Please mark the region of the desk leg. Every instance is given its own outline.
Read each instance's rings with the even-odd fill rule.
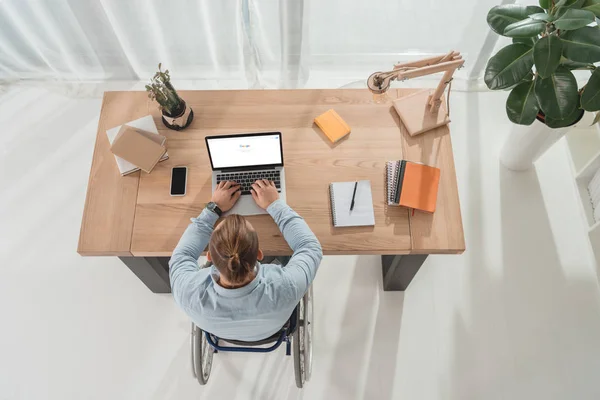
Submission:
[[[169,257],[119,257],[122,262],[154,293],[170,293],[171,291],[168,268]]]
[[[384,291],[405,291],[428,255],[426,254],[419,255],[386,255],[382,256],[383,287]]]

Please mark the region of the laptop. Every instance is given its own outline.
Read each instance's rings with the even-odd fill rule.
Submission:
[[[281,199],[286,200],[285,187],[285,177],[283,165],[283,153],[281,132],[270,132],[266,133],[257,133],[211,136],[205,138],[212,169],[212,188],[213,192],[220,181],[235,181],[241,185],[242,194],[236,205],[225,214],[255,215],[268,213],[257,205],[251,195],[250,189],[252,184],[259,179],[265,179],[274,182]]]

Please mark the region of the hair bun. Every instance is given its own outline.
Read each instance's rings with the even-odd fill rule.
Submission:
[[[238,253],[233,253],[229,258],[227,268],[232,272],[239,271],[241,263],[240,261],[240,257]]]

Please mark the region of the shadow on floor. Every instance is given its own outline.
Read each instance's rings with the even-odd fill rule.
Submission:
[[[329,375],[327,392],[323,398],[347,398],[358,397],[356,393],[364,393],[358,398],[375,399],[392,399],[393,387],[400,334],[404,296],[404,292],[383,292],[381,268],[375,269],[373,264],[380,264],[380,256],[374,262],[367,257],[358,257],[351,282],[351,287],[344,303],[345,309],[342,320],[340,336],[333,351],[332,364],[329,368]],[[372,330],[368,327],[375,325]]]
[[[563,265],[559,257],[535,168],[526,172],[512,172],[500,166],[501,235],[502,249],[499,273],[490,273],[490,263],[497,264],[485,255],[485,242],[471,243],[468,265],[472,291],[470,296],[472,300],[469,318],[457,315],[455,320],[453,376],[449,379],[450,393],[445,398],[462,399],[529,399],[533,398],[556,399],[576,398],[583,399],[600,398],[600,385],[589,385],[600,364],[600,339],[597,335],[600,331],[600,306],[596,283],[589,280],[566,278],[564,271],[570,265]],[[478,221],[473,221],[471,236],[483,234]]]

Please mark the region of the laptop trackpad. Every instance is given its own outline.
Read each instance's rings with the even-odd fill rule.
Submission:
[[[266,210],[264,210],[258,206],[254,200],[251,195],[244,195],[240,197],[240,198],[232,209],[225,213],[223,215],[235,214],[246,215],[250,215],[267,214]]]

